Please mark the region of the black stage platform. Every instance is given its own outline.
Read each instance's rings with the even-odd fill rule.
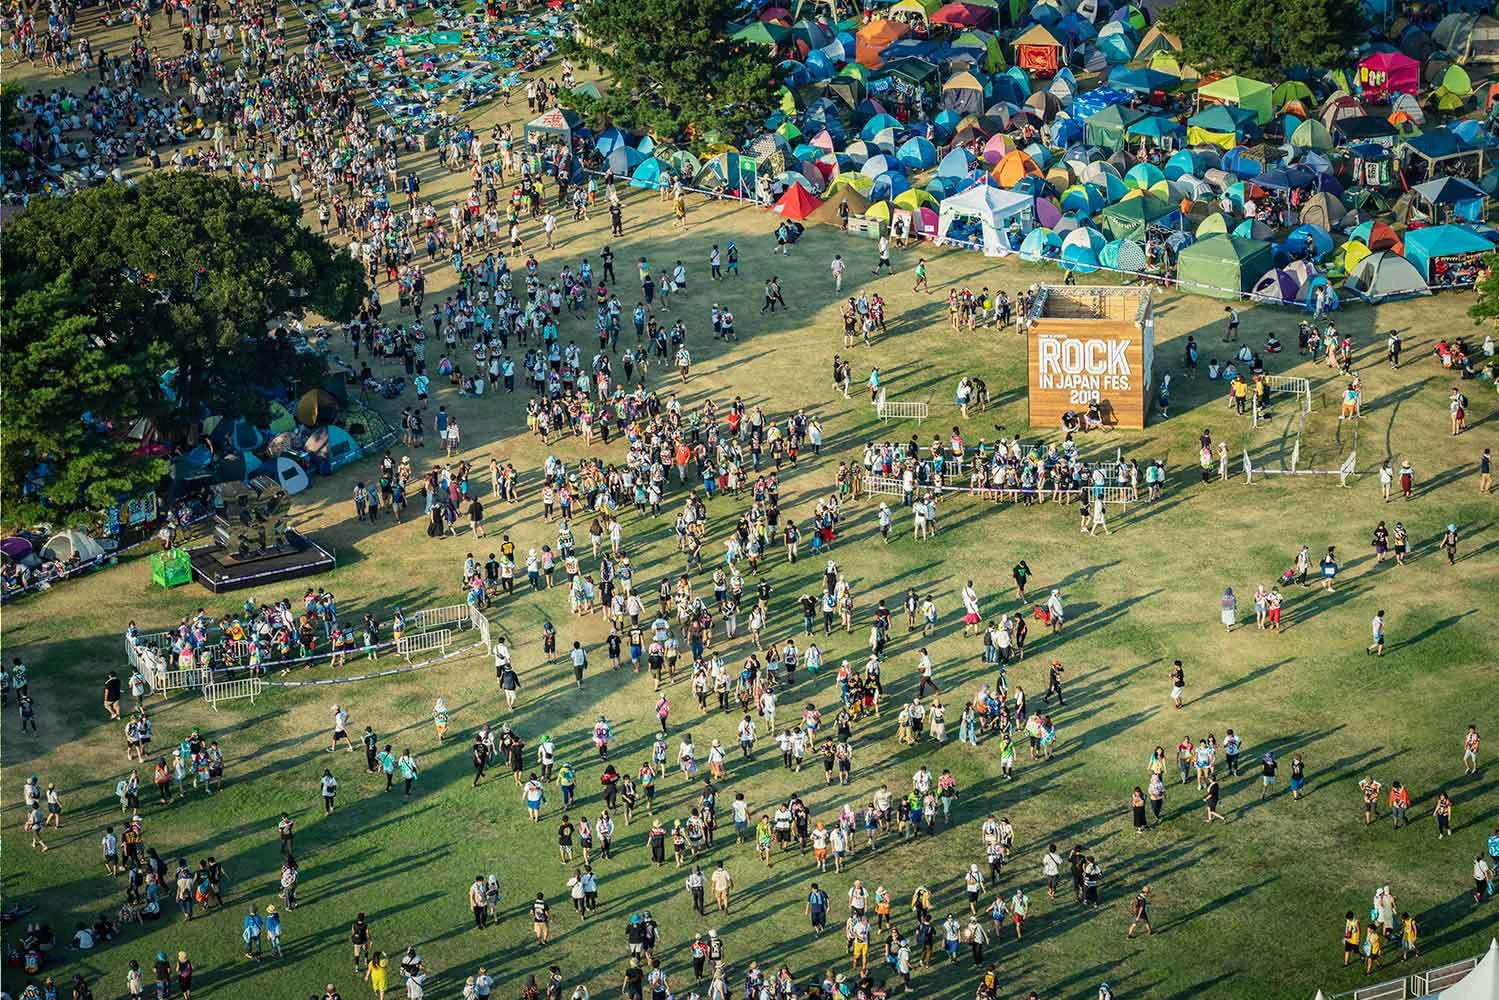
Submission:
[[[228,526],[219,519],[221,526],[214,541],[188,549],[194,577],[207,588],[216,593],[292,579],[326,571],[335,567],[335,558],[329,551],[289,527],[284,529],[285,544],[279,549],[254,547],[242,552],[219,541]]]

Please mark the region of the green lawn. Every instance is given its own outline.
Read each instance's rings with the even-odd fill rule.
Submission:
[[[1493,921],[1466,896],[1469,868],[1499,809],[1493,768],[1465,780],[1459,759],[1464,724],[1477,721],[1492,741],[1497,527],[1473,475],[1479,450],[1495,444],[1493,392],[1474,388],[1470,433],[1446,436],[1446,377],[1424,356],[1439,335],[1468,326],[1463,295],[1341,313],[1367,384],[1358,466],[1410,456],[1420,479],[1417,499],[1386,508],[1371,473],[1346,490],[1312,478],[1201,484],[1194,465],[1198,432],[1267,454],[1279,449],[1280,424],[1254,432],[1206,384],[1177,380],[1170,420],[1086,441],[1089,452],[1166,459],[1172,472],[1164,500],[1113,515],[1110,537],[1082,537],[1070,507],[995,508],[962,498],[944,503],[936,539],[878,541],[873,503],[854,509],[834,555],[854,583],[859,627],[822,644],[829,659],[860,656],[871,608],[912,588],[935,594],[943,617],[930,647],[951,713],[986,678],[977,640],[961,637],[959,589],[972,578],[990,615],[1016,607],[1008,569],[1020,557],[1036,570],[1035,589],[1062,588],[1072,619],[1055,639],[1033,627],[1031,652],[1009,675],[1035,698],[1053,655],[1068,667],[1068,699],[1051,762],[1020,760],[1014,783],[999,781],[996,745],[900,747],[892,710],[856,729],[854,785],[827,789],[817,766],[789,775],[772,752],[730,767],[720,804],[742,791],[757,813],[795,791],[821,819],[885,784],[903,789],[916,767],[951,768],[962,788],[953,825],[929,839],[858,852],[844,874],[818,876],[809,856],[780,856],[768,871],[730,837],[706,857],[726,862],[738,883],[731,914],[696,918],[679,870],[652,868],[641,819],[616,835],[617,857],[598,864],[602,910],[581,927],[571,913],[555,846],[556,794],[539,828],[527,822],[518,789],[501,773],[471,789],[467,735],[505,718],[533,743],[549,732],[579,769],[583,815],[599,808],[589,726],[600,710],[616,721],[617,761],[639,766],[654,727],[650,681],[595,666],[579,692],[562,665],[541,662],[539,624],[550,615],[564,641],[600,642],[602,622],[571,619],[560,591],[498,602],[491,617],[511,637],[526,690],[508,720],[485,657],[376,682],[278,691],[216,712],[185,694],[154,708],[160,746],[197,726],[224,746],[230,766],[223,795],[143,807],[147,839],[167,860],[215,855],[229,868],[229,911],[184,924],[172,916],[85,956],[58,954],[53,974],[87,973],[101,998],[122,996],[126,961],[187,948],[199,970],[200,996],[304,996],[332,980],[350,997],[362,994],[348,963],[347,926],[362,909],[382,950],[417,945],[433,971],[428,996],[458,997],[464,977],[486,964],[508,997],[551,963],[598,994],[618,989],[628,914],[649,907],[663,927],[662,958],[676,991],[692,987],[687,943],[711,926],[723,936],[735,991],[750,959],[808,981],[846,965],[839,933],[814,941],[801,907],[811,880],[830,890],[837,922],[852,878],[891,889],[902,930],[914,926],[905,904],[918,882],[934,889],[938,916],[963,909],[962,871],[983,857],[979,825],[991,813],[1014,822],[1019,856],[1000,884],[1033,899],[1025,940],[994,946],[1006,997],[1087,998],[1106,980],[1120,997],[1303,997],[1352,989],[1363,977],[1339,966],[1342,912],[1366,913],[1374,887],[1387,883],[1423,926],[1423,968],[1480,952]],[[753,211],[693,201],[688,233],[672,230],[653,198],[627,202],[627,236],[614,244],[627,293],[632,259],[688,263],[692,288],[667,317],[685,316],[696,365],[685,387],[651,381],[690,404],[739,396],[778,418],[802,406],[823,417],[828,446],[785,476],[783,507],[804,518],[867,439],[940,435],[957,423],[970,440],[1025,428],[1024,345],[1013,333],[949,331],[942,298],[953,283],[1018,289],[1055,272],[946,252],[932,260],[933,295],[910,293],[912,255],[876,285],[888,300],[891,332],[855,354],[856,380],[878,363],[895,398],[931,401],[928,424],[881,426],[865,400],[835,395],[825,373],[841,338],[828,264],[835,251],[850,259],[851,280],[873,263],[873,246],[814,228],[787,258],[773,259],[769,219]],[[106,669],[120,669],[124,623],[160,628],[201,606],[221,612],[244,598],[151,590],[144,557],[5,609],[4,653],[29,663],[43,728],[38,736],[9,733],[2,752],[10,789],[32,772],[61,789],[67,813],[45,856],[28,851],[17,790],[5,794],[4,899],[36,905],[61,936],[122,898],[96,859],[101,827],[119,819],[112,785],[127,768],[120,725],[104,722],[97,693]],[[323,578],[348,614],[454,603],[464,553],[486,554],[507,531],[521,549],[553,540],[534,503],[490,509],[489,542],[427,540],[419,523],[355,523],[347,494],[375,465],[364,461],[315,486],[296,506],[299,525],[336,550],[340,568]],[[1150,749],[1233,727],[1244,736],[1247,762],[1272,749],[1282,760],[1281,793],[1262,804],[1253,772],[1224,781],[1226,824],[1205,826],[1194,788],[1170,785],[1165,823],[1142,836],[1129,829],[1128,792],[1144,781]],[[1291,590],[1284,635],[1218,626],[1217,595],[1270,583],[1300,545],[1338,545],[1346,561],[1336,594]],[[273,903],[279,855],[274,823],[283,809],[297,819],[302,905],[284,916],[286,959],[257,965],[240,959],[239,919],[247,905]],[[463,400],[437,395],[462,418],[470,457],[513,460],[532,486],[546,450],[524,431],[521,396]],[[325,753],[333,701],[425,764],[413,801],[383,793],[357,757]],[[1105,871],[1100,909],[1044,899],[1039,859],[1049,843],[1084,845]],[[1188,333],[1211,353],[1223,315],[1218,301],[1164,294],[1157,309],[1157,365],[1175,369]],[[682,566],[670,543],[674,496],[661,518],[626,517],[626,543],[647,589]],[[1409,784],[1418,821],[1407,831],[1361,825],[1356,780],[1365,774]],[[776,637],[797,629],[794,596],[817,587],[818,562],[785,563],[769,559]],[[497,930],[472,931],[465,890],[477,872],[501,878],[506,916]],[[1376,565],[1366,543],[1378,519],[1404,520],[1417,547],[1407,566]],[[673,728],[732,744],[734,716],[699,716],[682,681],[672,690]],[[917,640],[898,627],[884,674],[892,705],[914,693]],[[968,962],[916,975],[917,988],[940,997],[971,996],[977,975]],[[985,377],[999,405],[962,422],[951,395],[963,372]],[[547,269],[598,253],[604,232],[597,220],[542,258]],[[707,246],[739,241],[744,278],[709,287]],[[829,712],[838,695],[829,671],[782,696],[783,715],[807,700]],[[545,891],[557,920],[552,946],[534,949],[524,904]],[[1127,942],[1128,901],[1149,881],[1157,936]],[[1247,309],[1243,339],[1256,344],[1270,328],[1294,344],[1292,313]],[[742,339],[728,346],[707,337],[707,309],[714,300],[734,306]],[[758,289],[771,272],[784,277],[791,312],[760,318]],[[1438,843],[1428,811],[1444,787],[1454,798],[1456,835]],[[1382,365],[1381,330],[1403,327],[1410,362],[1397,372]],[[1390,649],[1380,661],[1363,656],[1370,616],[1386,608]],[[1310,796],[1292,803],[1284,781],[1293,751],[1307,759]],[[342,781],[337,813],[322,817],[316,781],[325,765]],[[1185,709],[1171,710],[1166,670],[1179,657],[1190,672]],[[439,747],[429,717],[438,695],[455,709],[455,732]],[[683,817],[690,796],[675,776],[659,796],[663,817]],[[709,553],[732,528],[738,504],[713,502]],[[1462,529],[1461,560],[1450,568],[1434,545],[1448,521]],[[1340,459],[1345,443],[1324,416],[1308,444]],[[1283,354],[1271,369],[1327,378]],[[260,601],[301,594],[301,581],[252,595]],[[572,461],[586,450],[571,438],[550,449]],[[443,295],[451,274],[437,268],[428,287]],[[428,153],[424,189],[444,183]],[[750,651],[743,636],[726,647],[731,662]]]

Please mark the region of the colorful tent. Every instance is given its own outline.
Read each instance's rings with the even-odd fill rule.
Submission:
[[[1186,290],[1214,298],[1236,299],[1249,289],[1273,264],[1273,249],[1267,242],[1224,234],[1208,236],[1182,249],[1178,255],[1178,282]]]
[[[800,184],[792,183],[772,208],[773,212],[793,221],[802,221],[812,214],[822,203]]]
[[[1145,112],[1122,105],[1116,104],[1107,107],[1086,119],[1086,142],[1090,145],[1097,146],[1113,151],[1123,148],[1125,144],[1126,130],[1133,124],[1146,116]]]
[[[1273,88],[1268,84],[1238,75],[1225,77],[1202,86],[1198,90],[1199,104],[1214,103],[1241,108],[1254,112],[1256,122],[1263,126],[1271,121],[1274,114],[1272,103]]]
[[[1012,188],[1019,184],[1026,175],[1041,176],[1041,172],[1034,161],[1026,152],[1017,150],[1006,154],[995,166],[990,174],[1000,187]]]
[[[887,19],[873,20],[860,28],[856,36],[856,59],[857,63],[870,69],[878,69],[882,64],[881,55],[889,45],[908,34],[909,28],[901,22]]]
[[[1441,225],[1412,230],[1405,237],[1404,256],[1430,287],[1447,287],[1472,284],[1479,259],[1493,250],[1493,244],[1463,225]]]
[[[1359,261],[1344,284],[1345,290],[1371,304],[1402,298],[1429,295],[1431,291],[1419,270],[1404,257],[1391,251],[1382,251],[1369,254]]]
[[[1396,92],[1414,94],[1418,93],[1420,82],[1420,62],[1400,52],[1385,51],[1371,54],[1358,64],[1356,75],[1356,80],[1365,96],[1383,97]]]
[[[1013,192],[1001,190],[985,184],[980,184],[942,201],[939,208],[938,239],[946,237],[953,222],[959,219],[977,220],[980,229],[984,254],[993,256],[1008,252],[1009,244],[1004,232],[1011,226],[1018,226],[1023,232],[1035,225],[1033,198]]]
[[[1065,65],[1063,43],[1043,25],[1037,22],[1014,40],[1013,47],[1016,65],[1034,76],[1050,77]]]

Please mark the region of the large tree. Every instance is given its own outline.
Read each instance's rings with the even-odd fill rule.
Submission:
[[[134,185],[108,184],[64,198],[37,198],[7,225],[0,302],[7,384],[0,405],[5,441],[0,467],[6,524],[35,520],[78,521],[117,498],[153,486],[166,469],[163,461],[136,458],[124,434],[137,419],[147,419],[168,442],[179,441],[204,414],[263,418],[270,393],[320,378],[324,365],[275,332],[277,319],[314,313],[341,321],[356,312],[365,288],[358,266],[326,240],[301,226],[299,209],[289,200],[223,179],[181,173],[150,175]]]
[[[1160,12],[1164,24],[1182,40],[1184,60],[1199,68],[1268,75],[1274,83],[1290,67],[1321,68],[1346,64],[1349,51],[1366,37],[1363,17],[1358,0],[1181,0]]]
[[[588,0],[579,11],[580,36],[566,45],[570,53],[602,69],[608,77],[606,93],[598,100],[575,94],[564,94],[565,101],[582,112],[605,117],[619,127],[668,139],[700,137],[718,129],[733,139],[763,119],[777,100],[772,55],[764,45],[749,46],[731,40],[732,22],[744,14],[737,0]]]

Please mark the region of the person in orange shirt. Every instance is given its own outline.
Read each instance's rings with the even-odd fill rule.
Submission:
[[[679,482],[685,481],[685,475],[686,467],[692,456],[691,448],[683,441],[679,441],[675,447],[674,460],[678,474]]]
[[[1391,786],[1388,796],[1388,801],[1394,820],[1394,828],[1398,829],[1403,825],[1407,825],[1406,812],[1410,804],[1410,796],[1407,788],[1400,781],[1394,781]]]

